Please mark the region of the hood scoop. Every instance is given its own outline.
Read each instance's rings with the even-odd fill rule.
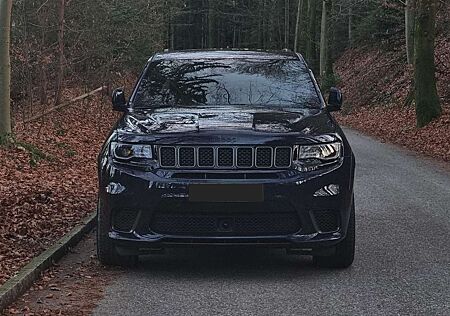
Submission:
[[[292,126],[300,122],[303,116],[299,113],[281,112],[273,112],[269,113],[255,113],[253,121],[253,129],[258,131],[269,132],[273,132],[286,133],[292,131]]]

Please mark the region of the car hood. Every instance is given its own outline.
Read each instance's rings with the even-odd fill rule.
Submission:
[[[336,132],[336,125],[327,112],[320,109],[295,109],[295,111],[265,109],[219,108],[164,108],[152,110],[126,113],[117,126],[119,134],[148,134],[199,133],[213,130],[248,131],[259,133],[294,133],[306,135],[317,135]]]

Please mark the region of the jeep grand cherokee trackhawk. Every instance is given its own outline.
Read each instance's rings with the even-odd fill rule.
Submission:
[[[353,189],[355,160],[351,149],[342,131],[329,112],[341,109],[342,96],[338,89],[332,88],[326,105],[311,71],[300,54],[285,52],[220,50],[216,51],[192,51],[157,53],[149,60],[128,102],[121,88],[113,92],[113,109],[124,113],[106,140],[99,156],[98,257],[102,263],[124,265],[136,262],[139,255],[177,246],[207,245],[214,246],[261,246],[285,248],[290,253],[312,255],[315,265],[340,268],[351,266],[354,256],[355,224]]]

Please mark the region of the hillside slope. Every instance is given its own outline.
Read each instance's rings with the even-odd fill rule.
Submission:
[[[411,66],[406,64],[405,47],[401,40],[392,40],[389,44],[382,47],[362,47],[346,51],[335,64],[336,72],[339,78],[339,85],[345,96],[344,112],[337,115],[337,119],[344,125],[351,127],[377,137],[383,140],[401,145],[425,155],[450,162],[450,38],[445,35],[439,35],[436,41],[436,59],[438,86],[438,91],[443,109],[443,115],[424,128],[420,129],[416,127],[414,104],[408,104],[407,99],[412,87],[413,70]]]

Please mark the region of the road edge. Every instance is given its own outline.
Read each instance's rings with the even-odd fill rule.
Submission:
[[[36,257],[0,287],[0,313],[29,289],[38,278],[40,278],[42,272],[51,266],[55,262],[62,258],[69,250],[71,248],[78,244],[82,237],[92,230],[96,223],[96,211],[83,219],[82,222],[65,235],[49,248]]]
[[[356,128],[345,125],[341,125],[343,132],[346,133],[346,130],[367,138],[380,144],[388,146],[392,149],[399,151],[408,156],[417,159],[421,160],[434,165],[435,167],[450,173],[450,167],[448,162],[438,157],[430,156],[413,149],[397,143],[395,143],[390,140],[382,140],[379,136],[368,133]]]

